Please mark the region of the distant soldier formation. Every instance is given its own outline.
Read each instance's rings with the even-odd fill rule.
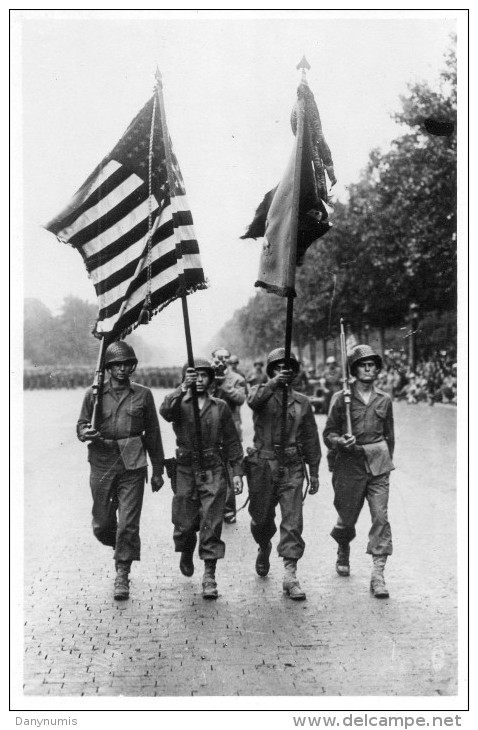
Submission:
[[[90,366],[70,366],[66,365],[58,367],[41,366],[37,367],[25,367],[24,372],[24,390],[47,389],[71,389],[88,387],[92,383],[94,369]],[[150,367],[139,367],[135,372],[135,381],[149,388],[172,388],[181,381],[181,369],[177,367]]]

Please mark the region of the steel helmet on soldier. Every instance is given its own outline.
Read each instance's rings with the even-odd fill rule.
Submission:
[[[382,359],[369,345],[359,344],[354,347],[348,357],[348,364],[351,375],[355,375],[356,367],[360,360],[367,359],[372,359],[375,361],[378,373],[382,368]]]
[[[105,366],[120,362],[131,362],[135,365],[138,365],[138,360],[132,347],[124,341],[117,341],[110,344],[106,350],[105,359]]]
[[[327,365],[336,364],[336,360],[334,356],[329,356],[328,358],[327,356],[326,363]]]
[[[267,357],[266,364],[266,372],[269,377],[272,377],[272,372],[276,363],[280,361],[285,361],[285,348],[277,348],[271,351]],[[295,356],[291,351],[290,356],[290,367],[295,373],[299,372],[300,366]]]
[[[195,362],[194,367],[195,370],[204,370],[208,373],[211,383],[215,377],[215,371],[209,360],[202,358],[196,358],[194,362]],[[182,376],[183,380],[189,367],[189,363],[185,363],[182,369]]]

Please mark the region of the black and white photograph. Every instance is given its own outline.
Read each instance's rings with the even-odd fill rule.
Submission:
[[[472,727],[469,711],[467,393],[468,361],[468,9],[212,10],[29,9],[10,11],[11,177],[11,579],[10,724],[127,727],[137,711],[148,726],[219,722],[277,729],[306,726]]]

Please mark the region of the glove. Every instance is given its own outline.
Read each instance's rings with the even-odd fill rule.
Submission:
[[[162,475],[153,473],[152,477],[151,478],[151,483],[152,493],[157,492],[161,489],[164,484],[164,479]]]

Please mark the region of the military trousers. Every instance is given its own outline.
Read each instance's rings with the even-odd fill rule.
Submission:
[[[356,532],[355,527],[366,498],[369,506],[372,522],[368,538],[367,553],[377,555],[392,555],[393,549],[391,528],[388,518],[389,480],[389,472],[374,476],[368,472],[364,457],[351,454],[339,453],[335,462],[332,482],[334,490],[334,505],[338,513],[338,521],[331,533],[332,537],[339,543],[347,543],[354,539]]]
[[[249,505],[249,511],[251,518],[251,531],[254,539],[260,546],[266,546],[277,530],[275,522],[276,508],[279,504],[281,513],[280,532],[280,538],[277,550],[280,557],[297,560],[301,558],[305,547],[305,543],[302,537],[303,528],[302,487],[304,479],[304,470],[301,462],[297,461],[287,464],[281,469],[278,460],[264,459],[257,455],[249,459],[248,467]]]
[[[118,471],[91,466],[90,485],[93,499],[92,526],[94,535],[101,543],[115,548],[114,557],[116,561],[129,562],[140,559],[140,519],[143,501],[146,468]]]
[[[172,503],[172,520],[174,527],[173,537],[176,552],[193,552],[197,541],[197,533],[199,533],[199,556],[201,560],[223,558],[225,553],[225,544],[221,539],[227,485],[226,484],[225,468],[219,460],[216,464],[206,470],[206,480],[202,479],[199,469],[177,463],[176,490]]]

